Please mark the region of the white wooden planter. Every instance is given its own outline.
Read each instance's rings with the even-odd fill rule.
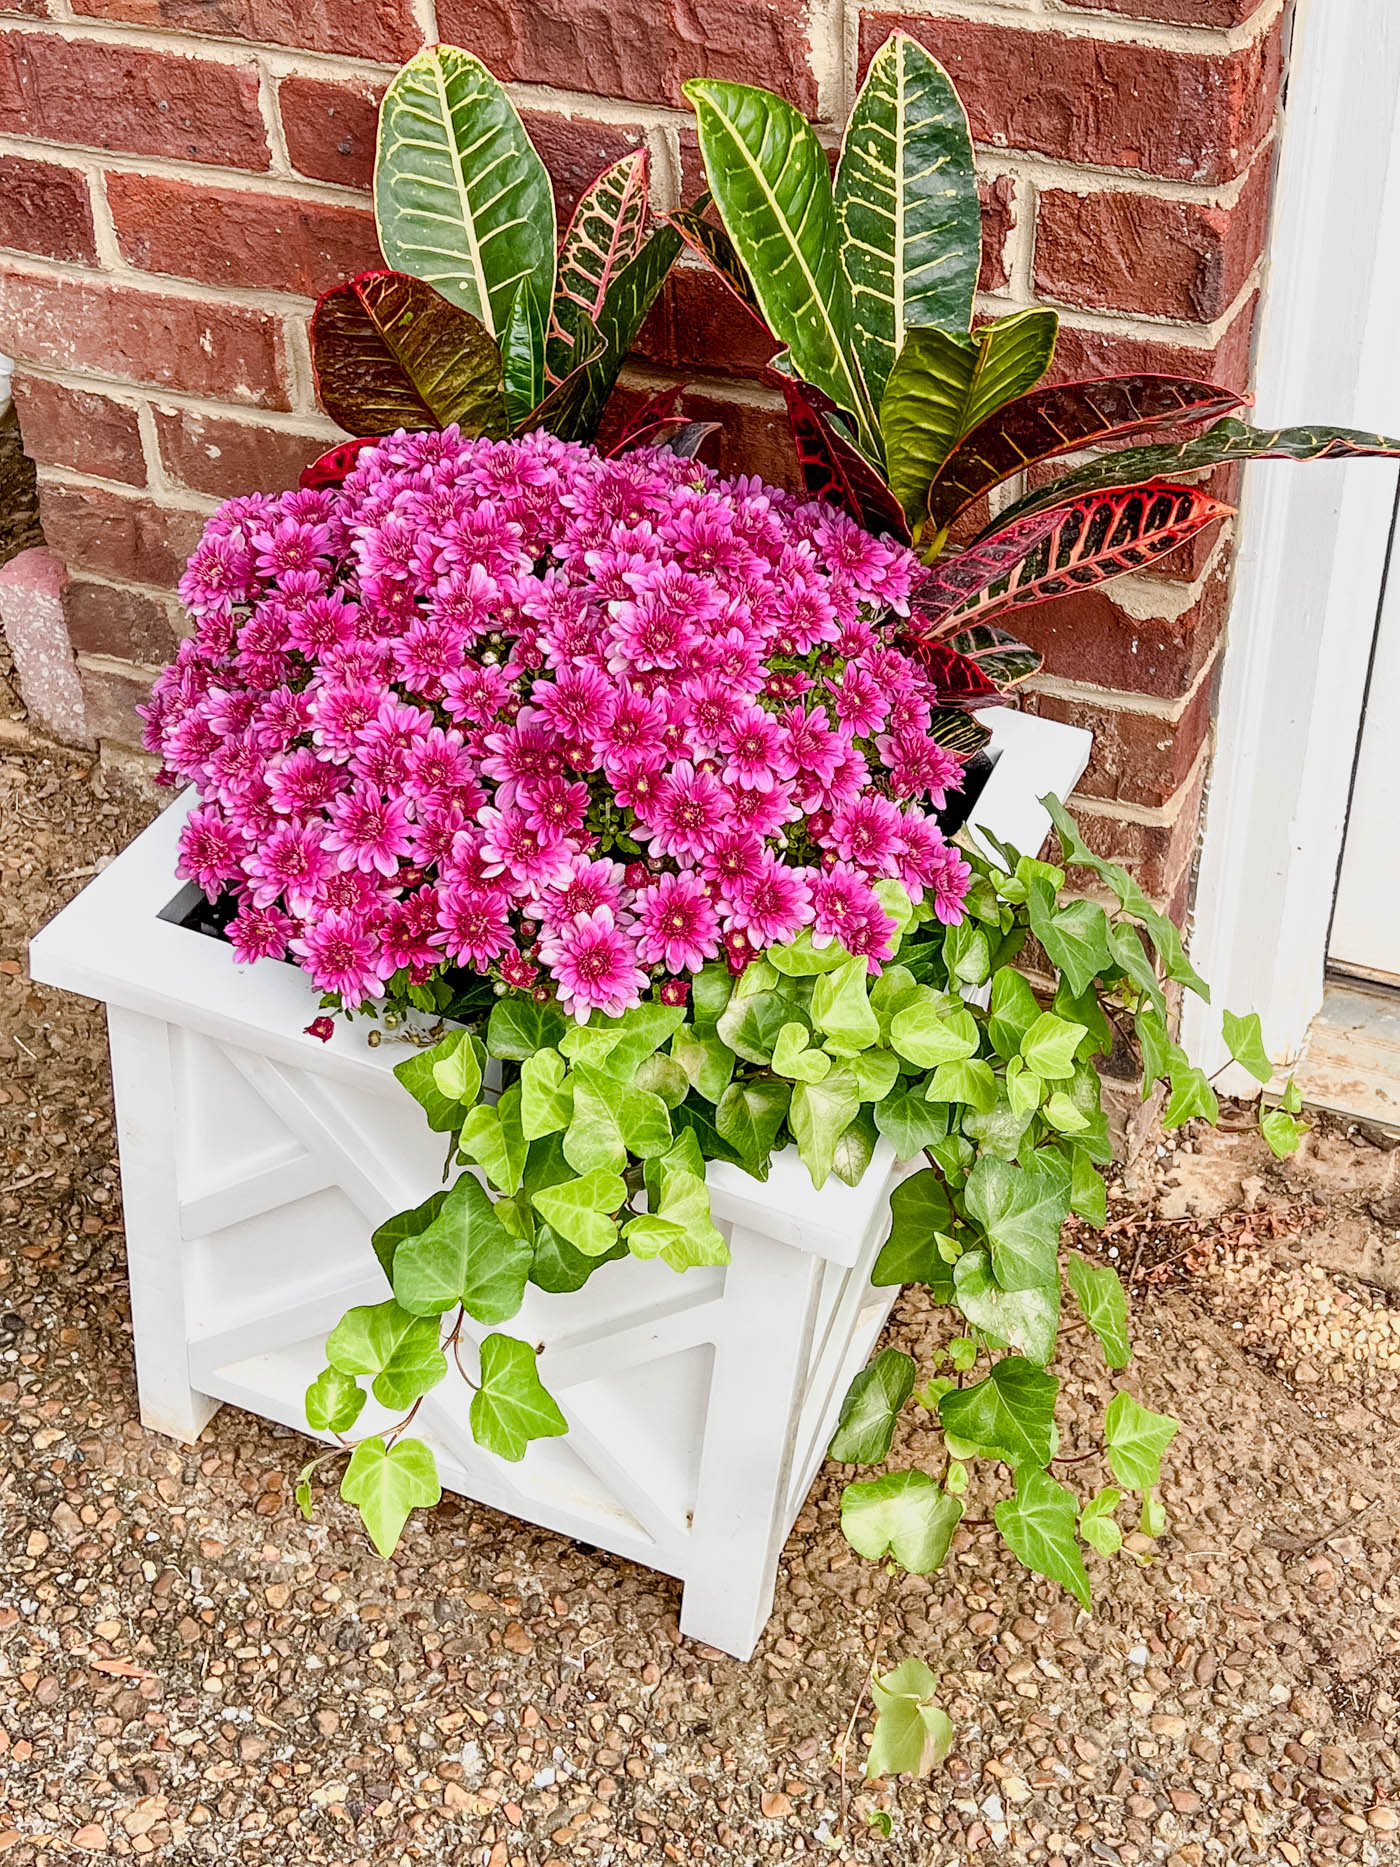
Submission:
[[[445,1146],[390,1073],[405,1052],[391,1040],[370,1048],[365,1023],[339,1024],[328,1044],[304,1034],[318,1007],[311,984],[289,963],[235,964],[227,944],[179,925],[196,892],[172,879],[185,801],[174,804],[31,943],[32,976],[107,1001],[141,1417],[147,1426],[191,1442],[224,1401],[305,1432],[302,1395],[324,1361],[323,1338],[349,1304],[383,1301],[386,1286],[368,1241],[372,1229],[440,1184]],[[414,1426],[433,1445],[446,1488],[683,1579],[682,1630],[746,1659],[770,1611],[779,1553],[819,1465],[846,1387],[871,1350],[897,1292],[870,1286],[870,1270],[888,1229],[888,1194],[903,1171],[883,1140],[861,1185],[814,1188],[790,1149],[764,1184],[723,1163],[709,1168],[714,1217],[731,1242],[732,1264],[675,1274],[659,1261],[618,1260],[570,1296],[530,1290],[511,1331],[542,1346],[538,1370],[569,1420],[568,1437],[536,1442],[517,1466],[479,1450],[469,1433],[466,1385],[450,1380],[428,1397]],[[1066,796],[1088,762],[1089,733],[1000,708],[988,714],[997,762],[971,818],[1026,851],[1038,848],[1049,822],[1035,799],[1049,789]],[[370,1401],[358,1426],[374,1432],[388,1418]]]

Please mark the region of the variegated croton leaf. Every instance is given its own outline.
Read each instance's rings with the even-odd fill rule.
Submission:
[[[820,391],[782,371],[774,370],[769,377],[783,392],[805,488],[813,496],[838,507],[874,534],[889,533],[907,544],[910,534],[899,504],[881,474],[839,429],[839,414],[831,400]]]
[[[1077,382],[1033,390],[993,412],[960,441],[935,475],[928,496],[928,520],[934,533],[945,533],[978,499],[1031,465],[1070,452],[1173,424],[1211,420],[1247,403],[1251,398],[1203,381],[1157,375],[1132,375]]]
[[[580,322],[567,314],[569,306],[583,313],[592,329],[598,326],[609,291],[621,270],[637,257],[646,239],[648,188],[646,151],[640,150],[607,168],[582,195],[561,245],[546,353],[546,369],[551,388],[558,385],[584,360],[578,350]]]
[[[482,323],[420,279],[392,270],[366,271],[320,298],[311,320],[311,345],[318,392],[327,414],[356,436],[385,435],[399,428],[434,429],[458,422],[464,433],[499,438],[508,430],[500,350]]]
[[[957,652],[965,660],[976,667],[1003,693],[1039,672],[1043,659],[1039,652],[1007,632],[992,625],[978,624],[948,638],[942,646]]]
[[[1400,457],[1400,439],[1362,431],[1314,426],[1301,426],[1271,431],[1256,429],[1229,417],[1198,438],[1181,444],[1165,444],[1125,450],[1103,457],[1030,494],[1003,513],[988,531],[998,530],[1010,520],[1098,492],[1144,486],[1160,477],[1181,476],[1249,460],[1273,458],[1301,461],[1363,457]]]
[[[939,568],[921,591],[921,613],[926,616],[937,607],[939,591],[949,602],[957,589],[942,581],[941,572],[954,572],[965,559],[982,560],[993,547],[1009,547],[1014,561],[935,618],[939,634],[1067,594],[1155,564],[1207,526],[1231,514],[1234,509],[1189,486],[1157,483],[1084,497],[1045,513],[1028,515]],[[1039,538],[1031,536],[1037,521],[1048,525]]]
[[[380,437],[366,436],[335,445],[301,470],[298,483],[302,489],[323,489],[340,485],[352,470],[361,452],[367,447],[375,445]]]

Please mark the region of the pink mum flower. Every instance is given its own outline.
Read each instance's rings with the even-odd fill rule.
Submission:
[[[319,819],[313,822],[281,821],[244,859],[243,869],[252,886],[251,898],[256,907],[266,907],[282,896],[293,913],[303,917],[311,911],[320,883],[336,867],[327,846],[325,824]]]
[[[438,924],[444,936],[443,947],[448,957],[458,963],[479,969],[509,949],[512,939],[509,915],[509,899],[503,890],[453,883],[441,889],[438,910]]]
[[[655,853],[674,856],[699,856],[712,842],[717,833],[724,827],[729,815],[729,796],[712,772],[683,760],[674,764],[658,784],[655,796],[647,806],[635,806]]]
[[[722,776],[727,783],[764,791],[771,790],[777,778],[789,778],[795,775],[795,766],[785,744],[785,735],[774,717],[757,706],[735,707],[729,721],[720,731],[718,752],[724,762]]]
[[[719,949],[719,926],[717,914],[704,884],[692,874],[662,874],[655,884],[638,892],[633,905],[638,920],[637,954],[644,964],[662,963],[671,972],[698,971],[706,960],[716,957]]]
[[[297,924],[273,904],[259,907],[246,898],[225,931],[236,958],[241,964],[267,958],[282,959]]]
[[[191,812],[180,832],[178,873],[195,881],[212,901],[231,880],[240,875],[244,846],[241,838],[217,807],[209,806]]]
[[[523,810],[512,808],[502,810],[487,806],[478,813],[478,820],[485,834],[481,846],[482,867],[487,876],[501,878],[500,885],[516,895],[530,895],[555,883],[567,872],[571,850],[557,829],[541,829],[531,822]]]
[[[727,928],[745,933],[750,943],[758,949],[790,940],[811,917],[811,891],[800,870],[785,866],[772,851],[763,851],[755,875],[727,884],[724,896]]]
[[[387,877],[395,875],[399,858],[411,854],[413,835],[404,800],[382,793],[364,781],[357,781],[348,792],[336,799],[330,810],[331,828],[325,838],[325,848],[337,855],[339,867],[375,870]]]
[[[588,915],[580,916],[546,936],[541,945],[541,956],[558,984],[560,1004],[583,1024],[594,1009],[614,1017],[639,1004],[648,979],[636,964],[636,950],[631,940],[618,926],[611,911],[603,906]]]
[[[343,912],[331,912],[304,926],[301,934],[290,941],[291,950],[301,957],[314,982],[324,991],[338,993],[349,1007],[380,994],[387,974],[382,966],[379,936],[365,917]]]

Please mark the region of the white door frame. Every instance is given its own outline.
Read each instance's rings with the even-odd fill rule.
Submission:
[[[1316,464],[1269,463],[1250,468],[1194,911],[1193,959],[1215,990],[1213,1009],[1188,1000],[1183,1037],[1194,1058],[1213,1071],[1227,1058],[1219,1030],[1220,1007],[1261,1011],[1267,1047],[1276,1060],[1296,1058],[1322,1000],[1327,938],[1396,489],[1396,470],[1380,461]],[[1299,0],[1256,372],[1256,420],[1263,428],[1312,421],[1400,434],[1400,11],[1391,0]]]

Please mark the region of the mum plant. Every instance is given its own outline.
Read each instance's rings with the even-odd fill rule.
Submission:
[[[707,1163],[732,1162],[760,1180],[790,1146],[813,1178],[859,1181],[883,1137],[910,1170],[896,1190],[877,1283],[923,1282],[961,1321],[934,1369],[887,1347],[849,1390],[831,1451],[850,1466],[880,1466],[911,1401],[938,1419],[946,1454],[936,1467],[863,1476],[845,1486],[841,1525],[857,1552],[924,1574],[939,1566],[975,1487],[1014,1554],[1089,1603],[1087,1551],[1113,1555],[1126,1493],[1155,1534],[1160,1460],[1175,1427],[1120,1388],[1103,1419],[1108,1484],[1081,1498],[1054,1475],[1061,1273],[1115,1373],[1129,1362],[1125,1292],[1107,1265],[1059,1250],[1066,1219],[1103,1224],[1109,1142],[1098,1063],[1167,1085],[1166,1125],[1217,1116],[1215,1091],[1170,1036],[1171,992],[1205,992],[1174,927],[1126,872],[1096,856],[1052,797],[1059,861],[959,836],[980,705],[1037,664],[987,617],[1152,560],[1224,510],[1191,487],[1156,482],[1164,450],[1151,447],[1081,469],[954,553],[949,528],[1027,462],[1237,401],[1210,386],[1147,377],[1032,391],[1051,358],[1054,315],[1030,311],[970,334],[979,229],[966,122],[945,74],[899,34],[871,65],[832,186],[824,153],[800,115],[769,94],[703,80],[690,87],[722,228],[692,212],[676,221],[789,345],[783,379],[810,481],[803,497],[700,465],[673,400],[647,410],[610,459],[585,440],[681,233],[645,231],[645,159],[615,164],[585,196],[557,254],[547,179],[504,93],[468,54],[435,47],[400,73],[383,103],[375,203],[390,272],[365,275],[322,300],[312,329],[323,400],[356,434],[289,493],[232,500],[213,518],[180,586],[195,630],[155,687],[146,742],[200,796],[181,837],[181,868],[217,903],[239,959],[292,958],[323,991],[325,1012],[369,1010],[412,1048],[394,1072],[447,1146],[445,1182],[373,1235],[387,1294],[343,1316],[305,1400],[308,1425],[336,1442],[313,1466],[344,1458],[340,1488],[387,1557],[412,1509],[438,1500],[433,1453],[410,1429],[423,1397],[445,1379],[467,1380],[476,1442],[509,1462],[567,1425],[512,1320],[528,1286],[569,1293],[629,1254],[683,1271],[729,1258],[706,1193]],[[946,1734],[920,1661],[883,1678],[873,1768],[918,1768]],[[1259,437],[1228,423],[1170,457],[1181,472],[1260,452],[1396,451],[1378,437]],[[1272,1075],[1257,1019],[1225,1018],[1231,1053],[1264,1084]],[[1276,1153],[1298,1145],[1297,1096],[1262,1118]],[[401,1416],[389,1430],[354,1437],[368,1395]]]

